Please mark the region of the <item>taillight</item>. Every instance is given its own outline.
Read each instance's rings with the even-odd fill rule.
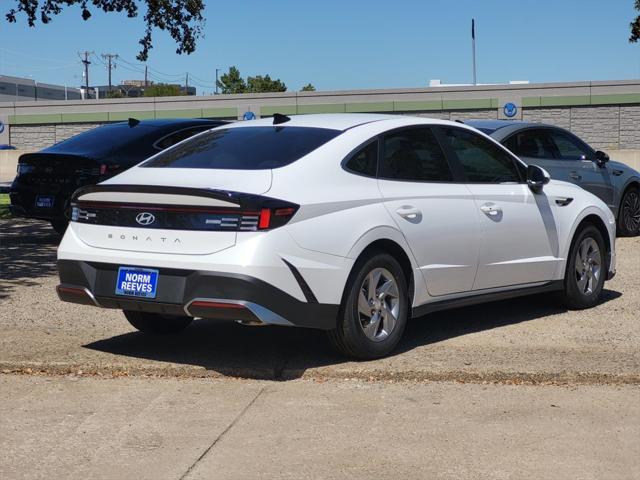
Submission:
[[[264,208],[260,210],[260,212],[258,225],[258,229],[268,229],[270,225],[271,217],[271,210],[267,208]]]
[[[120,166],[119,165],[109,164],[102,164],[101,163],[99,173],[100,171],[100,175],[113,174],[119,170]]]
[[[285,225],[296,213],[298,206],[293,204],[272,199],[254,198],[255,204],[236,207],[215,207],[184,205],[175,205],[82,201],[72,203],[71,220],[75,222],[102,225],[143,228],[206,231],[260,231],[273,229]],[[260,206],[261,202],[267,206]]]
[[[269,208],[262,208],[260,211],[258,226],[258,230],[264,230],[276,228],[284,225],[291,220],[297,211],[298,207],[294,207],[289,205],[283,207]]]

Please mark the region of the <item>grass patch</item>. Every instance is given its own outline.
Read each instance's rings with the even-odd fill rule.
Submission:
[[[9,218],[10,214],[9,209],[10,199],[8,194],[0,194],[0,219]]]

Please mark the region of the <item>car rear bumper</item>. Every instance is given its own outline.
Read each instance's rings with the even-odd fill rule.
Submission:
[[[62,189],[56,186],[48,186],[44,187],[27,185],[14,181],[9,192],[11,203],[9,207],[11,213],[15,216],[47,220],[65,219],[65,210],[68,206],[69,199],[73,191]],[[53,206],[50,208],[40,208],[36,207],[36,199],[38,195],[49,196],[53,198]]]
[[[101,307],[173,315],[188,315],[193,317],[235,320],[250,324],[285,325],[329,330],[335,328],[339,305],[301,301],[267,282],[250,276],[228,273],[160,268],[156,299],[151,300],[119,296],[115,295],[118,265],[74,260],[57,260],[61,284],[57,288],[60,299],[64,301]]]

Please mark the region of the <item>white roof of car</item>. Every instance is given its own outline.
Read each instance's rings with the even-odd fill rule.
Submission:
[[[341,113],[334,114],[312,114],[290,115],[290,120],[279,125],[288,126],[326,128],[338,130],[344,130],[364,124],[387,120],[400,120],[405,119],[409,122],[415,122],[415,120],[420,120],[430,124],[433,121],[444,123],[450,123],[445,121],[435,120],[418,117],[412,117],[399,115],[381,114]],[[274,120],[271,116],[257,120],[245,121],[237,122],[229,125],[225,125],[224,128],[228,128],[264,126],[272,126]]]

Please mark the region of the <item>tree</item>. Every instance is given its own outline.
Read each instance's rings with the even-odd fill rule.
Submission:
[[[202,31],[204,22],[203,13],[205,7],[204,0],[7,0],[16,4],[6,12],[7,22],[16,23],[20,14],[26,15],[27,22],[30,27],[34,27],[38,20],[44,24],[50,23],[55,16],[61,13],[64,7],[70,7],[79,6],[83,20],[88,20],[92,15],[92,9],[108,13],[114,12],[125,13],[130,18],[137,17],[141,6],[146,6],[146,11],[144,15],[145,31],[139,42],[142,48],[136,58],[141,61],[146,61],[152,47],[152,31],[157,28],[168,32],[177,44],[176,53],[181,54],[185,53],[189,54],[195,51],[197,39],[202,36]]]
[[[242,77],[237,67],[232,66],[227,73],[223,74],[218,81],[217,84],[223,94],[259,93],[272,92],[283,92],[287,90],[286,85],[279,79],[273,79],[268,75],[258,75],[254,77],[248,76],[246,82]]]
[[[124,96],[122,92],[119,88],[117,88],[107,92],[106,98],[113,99],[124,98]]]
[[[305,92],[307,91],[311,92],[316,90],[315,86],[310,83],[308,83],[308,84],[302,87],[301,91]]]
[[[631,35],[629,41],[634,43],[640,41],[640,14],[635,19],[630,25],[631,29]],[[635,9],[640,12],[640,0],[635,0]]]
[[[178,85],[167,84],[158,84],[149,86],[144,89],[144,97],[157,97],[176,96],[180,96],[184,95],[182,88]]]
[[[239,70],[235,66],[231,66],[228,73],[222,75],[218,81],[217,80],[217,85],[220,89],[222,94],[235,94],[246,93],[247,89],[247,86],[244,80],[241,76]]]
[[[269,75],[261,76],[263,75],[259,75],[254,77],[247,77],[247,93],[285,92],[287,89],[286,85],[279,79],[272,80]]]

